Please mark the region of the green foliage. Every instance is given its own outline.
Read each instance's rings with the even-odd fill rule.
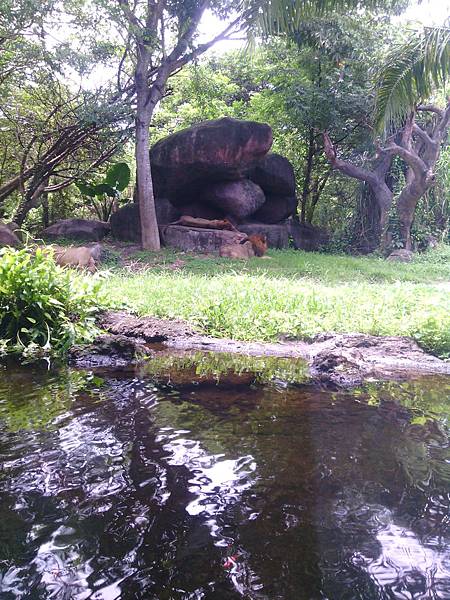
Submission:
[[[110,186],[118,192],[123,192],[128,186],[130,182],[131,176],[131,172],[130,168],[127,163],[123,162],[119,162],[112,165],[108,170],[104,179],[104,183]]]
[[[91,203],[98,217],[104,221],[108,221],[112,210],[112,204],[114,200],[118,200],[121,196],[121,193],[128,187],[131,177],[131,170],[127,163],[121,162],[111,165],[102,181],[98,183],[92,183],[85,181],[79,181],[75,184],[82,195],[92,199]]]
[[[36,248],[32,252],[28,249],[16,250],[5,248],[0,251],[0,334],[2,352],[19,354],[26,358],[31,358],[64,353],[72,344],[92,340],[97,332],[95,325],[95,315],[105,305],[100,294],[100,280],[93,278],[84,278],[57,266],[48,250]]]
[[[131,175],[130,169],[127,163],[122,162],[113,164],[108,170],[103,180],[99,183],[89,183],[85,181],[80,181],[76,182],[76,185],[82,194],[91,197],[98,197],[100,198],[105,195],[111,198],[115,198],[120,196],[120,192],[124,191],[130,183]]]
[[[345,14],[351,12],[357,12],[361,15],[362,10],[379,12],[399,10],[405,6],[405,2],[401,0],[348,0],[316,0],[312,2],[308,0],[294,0],[288,3],[278,0],[273,0],[269,3],[263,3],[259,0],[246,0],[247,6],[249,29],[256,28],[257,32],[267,35],[284,33],[289,34],[295,33],[304,21],[319,16],[333,15],[337,13]]]
[[[191,258],[183,253],[186,269],[176,274],[169,267],[171,261],[139,274],[132,275],[120,271],[104,282],[104,290],[114,301],[125,301],[138,313],[170,318],[184,318],[200,326],[202,330],[212,335],[237,339],[272,341],[283,337],[305,339],[322,332],[359,332],[377,335],[405,335],[415,337],[424,347],[444,357],[450,350],[450,311],[448,289],[445,283],[449,276],[448,264],[434,263],[432,258],[417,264],[398,265],[381,259],[340,257],[294,251],[270,251],[271,260],[252,259],[244,263],[225,259]]]

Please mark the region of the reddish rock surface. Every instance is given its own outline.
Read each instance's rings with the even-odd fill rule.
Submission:
[[[174,205],[179,206],[196,201],[206,181],[230,181],[242,179],[268,152],[272,144],[272,132],[269,125],[250,121],[243,121],[225,117],[225,118],[204,122],[176,133],[156,143],[151,150],[152,173],[157,197],[163,195],[168,197]]]

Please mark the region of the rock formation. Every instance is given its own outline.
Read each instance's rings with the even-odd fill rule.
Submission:
[[[288,247],[290,237],[298,237],[300,229],[296,228],[295,235],[291,233],[292,218],[297,208],[295,173],[291,163],[283,156],[269,152],[272,144],[272,131],[268,124],[238,120],[229,117],[198,124],[162,139],[153,146],[150,153],[154,186],[157,217],[164,243],[186,250],[208,251],[217,250],[224,241],[218,231],[196,232],[191,228],[170,225],[182,215],[211,220],[227,218],[241,231],[266,235],[269,246],[279,248]],[[135,203],[122,208],[111,217],[111,227],[113,236],[121,240],[140,241],[139,209]]]
[[[228,118],[222,118],[201,123],[162,139],[153,146],[150,153],[152,172],[156,197],[167,197],[174,206],[179,207],[197,201],[202,193],[206,182],[236,181],[245,178],[249,172],[268,152],[272,144],[272,132],[270,126],[265,124]]]

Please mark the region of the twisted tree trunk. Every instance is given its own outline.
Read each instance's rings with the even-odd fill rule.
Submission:
[[[388,240],[387,233],[389,214],[393,199],[393,194],[385,180],[395,156],[401,158],[407,166],[406,183],[397,200],[397,212],[399,219],[401,240],[407,250],[412,250],[411,230],[418,202],[435,183],[434,169],[439,158],[441,148],[446,139],[450,123],[450,98],[445,109],[441,109],[433,105],[420,106],[410,114],[402,130],[389,138],[387,145],[378,149],[378,157],[373,170],[368,170],[339,159],[328,134],[324,133],[324,150],[332,168],[336,169],[349,176],[366,182],[370,187],[380,212],[381,248],[386,247]],[[433,116],[426,129],[416,123],[417,111],[425,112]]]
[[[383,150],[393,156],[398,155],[407,165],[406,183],[397,200],[397,210],[400,226],[400,233],[403,245],[406,249],[411,250],[412,246],[411,230],[418,202],[435,183],[435,174],[434,170],[439,157],[441,148],[447,137],[450,121],[450,98],[444,110],[432,105],[419,106],[416,110],[433,114],[432,120],[428,123],[428,132],[416,123],[416,111],[410,114],[402,131],[402,135],[397,143],[392,142]]]
[[[393,193],[386,182],[386,178],[392,163],[392,156],[385,152],[381,151],[371,170],[363,168],[338,158],[336,149],[332,143],[327,131],[323,134],[324,142],[324,150],[332,169],[336,169],[348,176],[367,183],[372,191],[373,197],[378,206],[380,223],[379,227],[381,234],[380,244],[383,249],[387,246],[388,240],[387,234],[389,214],[393,199]]]

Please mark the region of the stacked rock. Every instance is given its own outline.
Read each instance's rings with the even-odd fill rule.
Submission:
[[[272,130],[268,124],[223,118],[201,123],[162,139],[153,146],[150,153],[158,222],[161,227],[172,222],[182,215],[211,219],[229,218],[238,228],[253,224],[265,225],[285,224],[286,220],[295,213],[297,205],[295,194],[295,175],[291,164],[285,157],[269,152],[272,145]],[[127,205],[111,217],[112,233],[116,238],[137,241],[140,237],[139,213],[137,205]],[[259,227],[259,231],[267,233],[267,227]],[[285,238],[287,242],[288,234],[286,228]]]

